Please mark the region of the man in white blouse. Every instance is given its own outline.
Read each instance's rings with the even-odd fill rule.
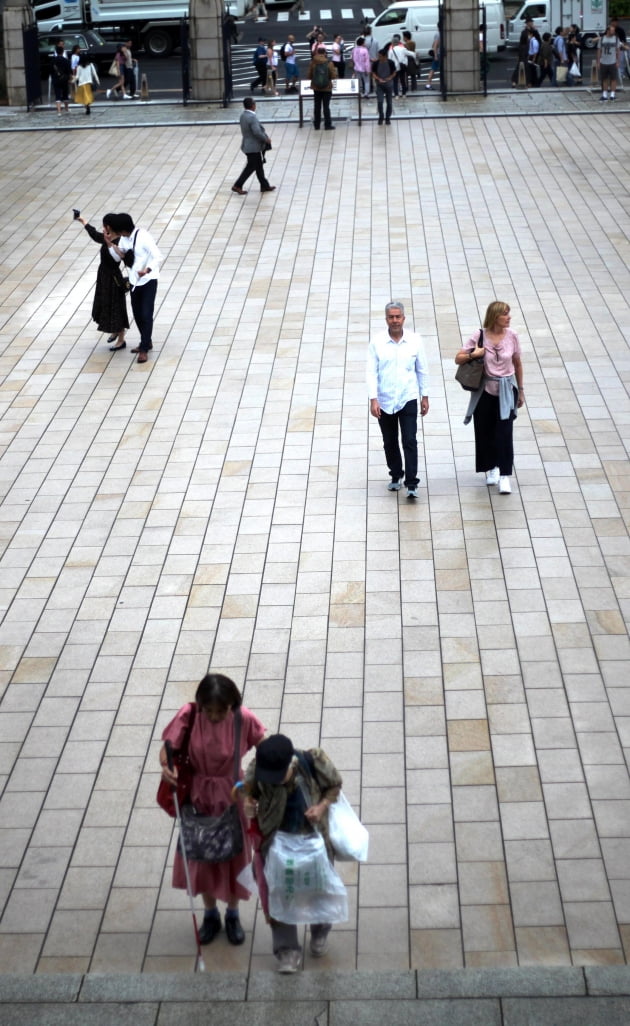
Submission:
[[[149,351],[153,348],[152,337],[154,310],[159,274],[159,266],[162,260],[162,256],[153,238],[146,229],[136,228],[130,215],[126,213],[115,214],[113,227],[120,234],[119,245],[112,247],[127,266],[131,290],[131,304],[136,325],[140,333],[140,344],[131,350],[137,357],[137,363],[147,362]]]
[[[400,490],[403,476],[403,462],[399,442],[399,428],[404,456],[404,481],[409,499],[417,498],[419,480],[417,474],[418,461],[417,434],[418,398],[420,398],[420,413],[424,417],[429,409],[428,386],[428,368],[422,340],[417,334],[404,329],[405,315],[403,303],[392,301],[385,306],[385,317],[389,331],[381,333],[369,343],[367,363],[367,381],[371,415],[377,418],[383,438],[385,455],[391,479],[387,489],[395,492]]]

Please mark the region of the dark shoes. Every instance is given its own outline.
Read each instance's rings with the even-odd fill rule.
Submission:
[[[137,358],[137,363],[141,364],[147,362],[148,360],[148,353],[145,351],[140,351]]]
[[[331,125],[327,125],[329,126],[325,126],[325,130],[328,131],[335,130],[335,126]]]
[[[110,347],[110,352],[115,352],[119,350],[126,349],[126,343],[124,340],[122,343],[116,346]]]
[[[201,945],[206,945],[211,943],[221,930],[221,920],[218,911],[210,916],[204,916],[203,922],[199,932],[199,937]],[[225,921],[225,929],[228,942],[233,945],[237,946],[243,944],[245,940],[245,934],[238,916],[226,916]]]
[[[243,944],[245,939],[245,934],[238,916],[226,916],[225,921],[225,929],[227,938],[229,943],[236,946]]]
[[[268,186],[260,190],[262,193],[267,192],[275,191],[277,187],[273,186]]]
[[[233,185],[230,190],[237,194],[242,196],[247,195],[247,191],[235,185]]]
[[[138,354],[144,351],[138,346],[131,349],[132,354]],[[148,348],[148,350],[152,350],[154,345],[150,344]]]
[[[210,944],[221,930],[221,920],[218,911],[215,915],[209,916],[204,916],[203,922],[199,932],[199,940],[202,945]]]

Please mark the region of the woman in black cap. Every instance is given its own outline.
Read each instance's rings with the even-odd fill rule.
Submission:
[[[245,815],[251,818],[256,817],[262,838],[260,854],[264,859],[277,830],[295,834],[311,834],[315,828],[322,833],[331,862],[333,853],[328,836],[328,807],[338,799],[342,784],[341,776],[322,748],[313,748],[305,751],[295,750],[290,739],[282,734],[275,734],[262,741],[257,747],[255,760],[246,769],[244,807]],[[269,917],[264,884],[258,875],[261,902],[272,931],[273,950],[279,973],[295,973],[300,966],[302,950],[298,940],[298,926],[280,922]],[[331,923],[310,924],[310,953],[315,957],[322,957],[326,952]]]

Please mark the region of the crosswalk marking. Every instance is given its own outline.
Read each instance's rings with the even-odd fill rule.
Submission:
[[[277,17],[277,21],[280,22],[285,22],[289,20],[289,12],[278,12]]]
[[[344,19],[349,19],[354,17],[352,9],[341,9],[341,17]]]
[[[332,11],[330,10],[320,10],[320,19],[321,21],[328,20],[332,20]]]
[[[369,23],[373,21],[376,16],[373,8],[360,8],[360,15],[356,17],[353,8],[342,8],[339,15],[341,20],[356,22],[364,21]],[[321,24],[328,20],[332,20],[333,15],[331,9],[320,9],[318,16],[311,17],[311,11],[296,14],[299,21],[311,24],[314,20]],[[287,23],[295,12],[291,10],[279,11],[269,9],[268,18],[258,18],[258,22],[270,22]],[[239,18],[238,23],[243,24],[243,19]]]

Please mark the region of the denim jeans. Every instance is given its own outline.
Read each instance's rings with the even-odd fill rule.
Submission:
[[[382,123],[383,115],[387,121],[391,119],[393,103],[392,99],[393,93],[393,88],[392,81],[385,83],[377,83],[376,94],[377,92],[377,103],[379,119]],[[383,107],[384,99],[386,103],[385,110],[384,116]]]

